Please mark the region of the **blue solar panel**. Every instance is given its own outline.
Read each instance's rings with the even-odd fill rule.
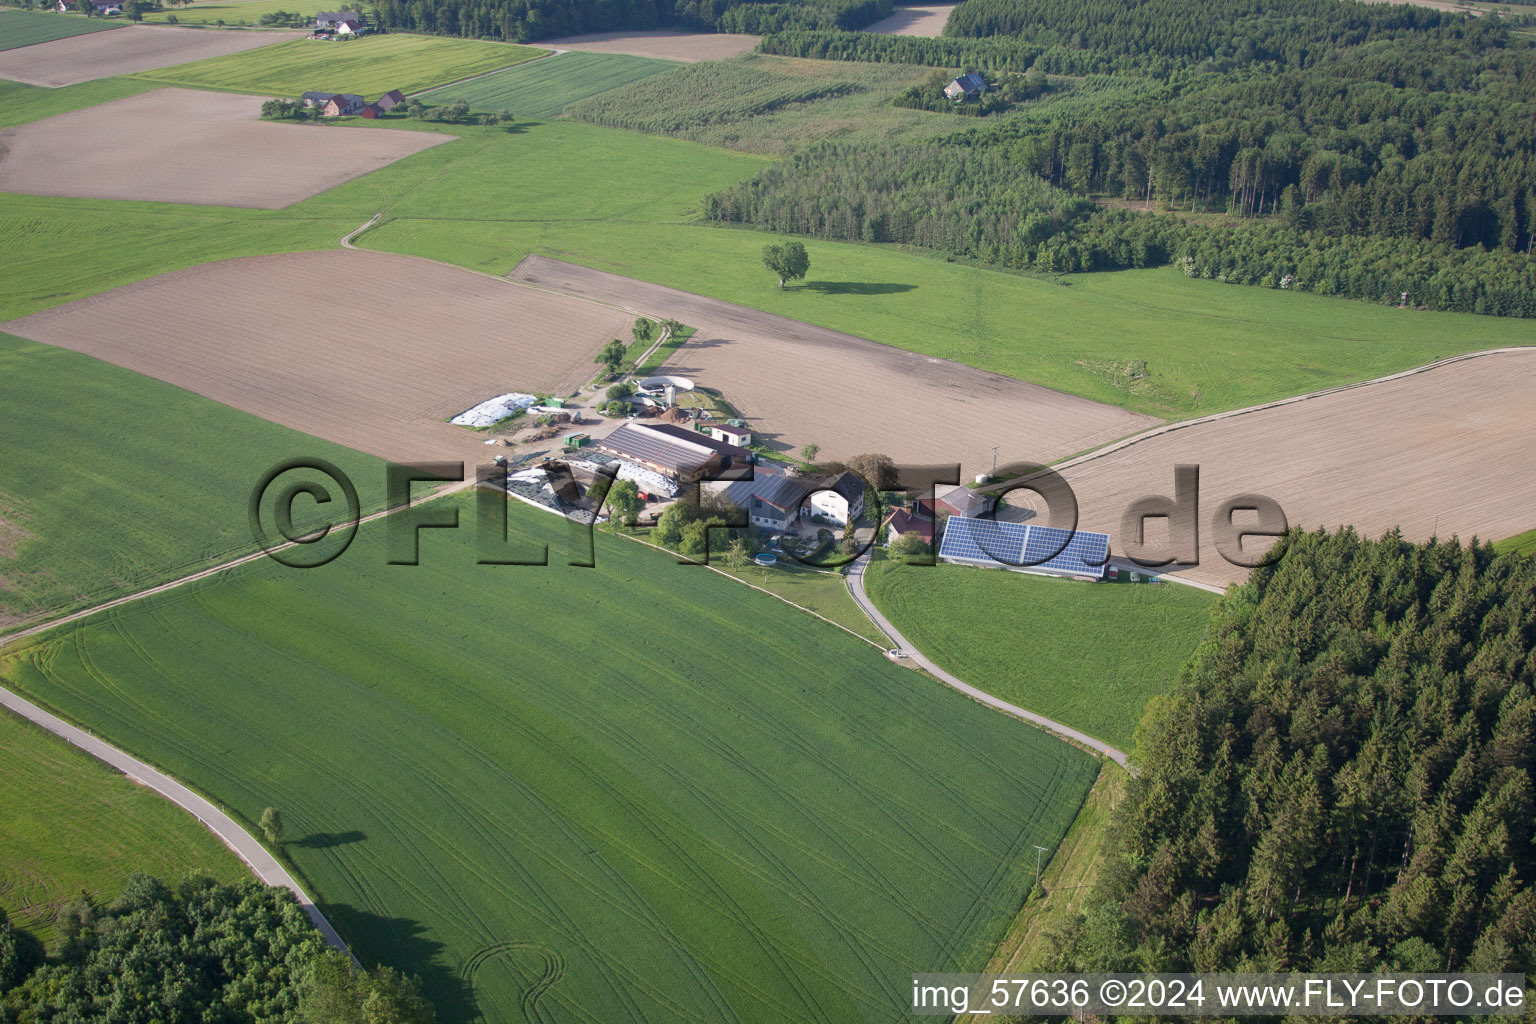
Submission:
[[[1020,524],[951,516],[945,529],[940,550],[941,557],[986,563],[1003,563],[1016,566],[1023,561],[1023,552],[1028,528]]]
[[[1108,559],[1108,534],[1069,531],[1051,527],[1004,522],[987,519],[952,517],[947,522],[939,553],[940,558],[1030,570],[1050,571],[1092,576],[1100,576]]]

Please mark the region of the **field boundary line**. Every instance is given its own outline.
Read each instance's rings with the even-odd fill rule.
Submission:
[[[434,86],[410,94],[406,94],[408,98],[420,97],[436,91],[464,84],[507,71],[519,69],[572,51],[550,47],[536,47],[549,51],[536,57],[518,63],[449,82],[442,85]]]
[[[1051,469],[1062,470],[1091,461],[1165,434],[1191,427],[1252,414],[1313,400],[1356,389],[1369,387],[1402,379],[1464,361],[1502,354],[1536,354],[1536,345],[1530,346],[1509,346],[1456,355],[1379,377],[1330,387],[1317,391],[1270,401],[1239,409],[1221,412],[1194,419],[1165,423],[1051,465]]]
[[[384,212],[380,211],[368,221],[342,238],[340,243],[343,248],[364,252],[393,256],[434,264],[442,267],[483,276],[515,287],[587,303],[619,311],[631,316],[648,318],[659,321],[667,318],[653,312],[576,294],[516,279],[510,276],[528,257],[521,261],[503,276],[425,256],[370,249],[354,244],[355,239],[381,222]]]
[[[868,596],[862,579],[870,557],[868,551],[851,564],[845,578],[850,593],[863,611],[894,645],[905,651],[923,668],[942,683],[989,707],[1030,723],[1066,741],[1104,756],[1129,770],[1129,759],[1126,753],[1083,732],[1007,701],[969,684],[940,667],[917,648],[881,613]]]

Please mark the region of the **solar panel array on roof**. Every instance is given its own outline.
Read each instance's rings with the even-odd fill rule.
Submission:
[[[951,517],[946,524],[939,552],[940,559],[986,565],[994,565],[1026,571],[1101,577],[1108,558],[1108,535],[986,519]]]

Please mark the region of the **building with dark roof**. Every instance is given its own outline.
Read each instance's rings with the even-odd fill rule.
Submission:
[[[953,80],[945,87],[944,92],[947,97],[958,102],[969,99],[975,99],[988,90],[988,86],[984,78],[976,73],[967,73]]]
[[[378,107],[381,111],[387,111],[398,105],[404,103],[405,98],[401,91],[397,89],[392,89],[381,96],[374,105]]]
[[[719,453],[725,457],[724,467],[729,468],[733,466],[750,464],[753,460],[753,453],[746,449],[699,431],[669,423],[647,423],[647,429],[661,432],[688,442],[705,446]]]
[[[915,535],[925,542],[931,545],[934,537],[934,524],[932,520],[915,515],[904,509],[896,509],[887,520],[887,532],[888,542],[892,543],[906,536]]]
[[[691,483],[718,472],[726,457],[704,442],[711,439],[693,440],[688,431],[681,431],[681,437],[666,432],[659,426],[625,423],[604,438],[592,441],[592,447],[625,461],[631,462],[683,484]]]
[[[821,482],[819,488],[812,493],[809,502],[810,514],[823,516],[841,525],[857,520],[865,510],[865,484],[859,477],[845,470],[832,479]]]

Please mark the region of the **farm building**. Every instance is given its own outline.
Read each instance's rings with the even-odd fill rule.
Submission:
[[[358,113],[366,104],[363,97],[353,94],[335,94],[322,105],[322,113],[327,117],[346,116]]]
[[[718,470],[724,463],[726,456],[706,443],[707,439],[694,440],[691,432],[677,428],[679,434],[668,433],[663,427],[625,423],[605,437],[594,441],[593,447],[617,458],[635,464],[679,483],[692,483]]]
[[[857,520],[864,512],[865,502],[865,486],[862,480],[850,472],[844,471],[812,494],[808,503],[812,515],[822,515],[841,525]]]
[[[722,469],[751,465],[755,457],[751,451],[694,429],[687,428],[667,422],[647,423],[647,429],[654,430],[690,443],[705,446],[721,454],[724,458]]]
[[[752,443],[753,435],[750,427],[709,423],[706,427],[710,435],[718,440],[744,448]]]
[[[362,107],[358,114],[362,117],[368,119],[375,119],[382,115],[382,111],[378,105],[370,103]]]
[[[392,89],[381,96],[374,104],[379,110],[386,112],[405,102],[405,98],[399,89]]]
[[[945,526],[938,553],[938,560],[951,563],[1005,569],[1040,575],[1051,575],[1096,580],[1104,578],[1109,557],[1109,538],[1107,534],[1064,530],[1058,528],[977,518],[951,517]]]
[[[934,524],[932,520],[915,515],[904,509],[896,509],[886,521],[888,542],[893,543],[905,536],[916,535],[925,543],[932,544],[934,535]]]
[[[941,485],[935,485],[932,498],[921,498],[916,502],[919,513],[935,519],[939,515],[958,516],[962,517],[978,515],[990,508],[990,499],[963,485]]]
[[[975,99],[988,90],[988,85],[981,75],[974,73],[967,73],[953,80],[945,87],[944,92],[947,97],[957,102]]]
[[[733,484],[726,491],[726,497],[746,512],[751,525],[764,529],[781,531],[791,529],[800,515],[810,489],[797,479],[774,473],[764,475],[760,473],[756,479]]]
[[[314,27],[318,29],[328,29],[344,34],[357,31],[363,24],[362,17],[358,12],[348,11],[340,12],[321,12],[316,15]]]

